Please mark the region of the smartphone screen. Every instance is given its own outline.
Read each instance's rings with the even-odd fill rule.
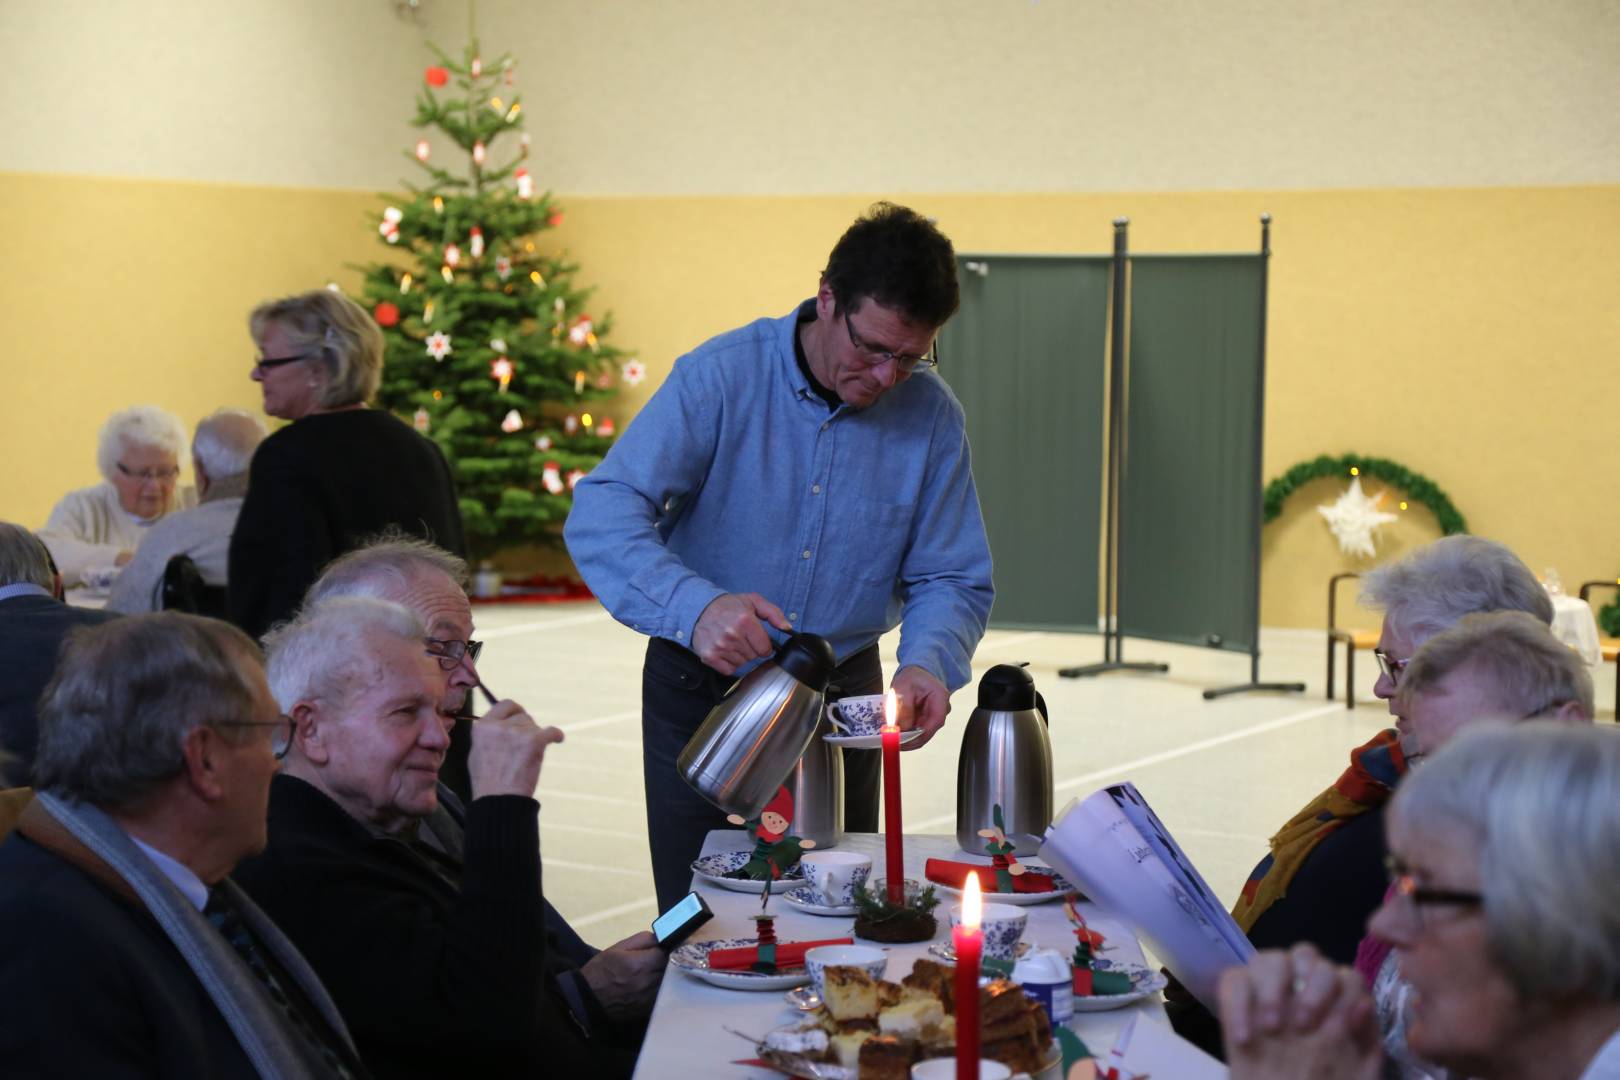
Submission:
[[[713,915],[697,892],[692,892],[677,904],[661,915],[653,922],[652,929],[660,945],[666,948],[672,948]]]

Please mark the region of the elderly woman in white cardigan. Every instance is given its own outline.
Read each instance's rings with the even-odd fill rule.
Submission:
[[[153,405],[137,405],[111,415],[100,430],[97,461],[104,482],[67,493],[52,511],[45,527],[36,533],[49,549],[68,587],[84,583],[86,570],[126,565],[147,528],[169,512],[196,504],[192,488],[178,489],[179,463],[186,449],[186,430],[174,415]]]

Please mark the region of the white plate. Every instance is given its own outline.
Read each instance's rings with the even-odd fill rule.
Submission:
[[[856,905],[826,906],[814,902],[812,888],[806,884],[791,889],[782,896],[783,901],[790,906],[810,914],[828,917],[847,917],[857,915],[858,909]]]
[[[783,1054],[768,1050],[764,1043],[756,1044],[756,1053],[778,1071],[801,1080],[854,1080],[856,1072],[835,1064],[805,1061],[801,1056]],[[1047,1059],[1033,1076],[1033,1080],[1061,1080],[1060,1072],[1062,1060],[1061,1046],[1054,1037]],[[1016,1073],[1011,1080],[1032,1080],[1030,1073]],[[810,1025],[794,1024],[776,1030],[801,1030]]]
[[[1126,973],[1130,976],[1133,989],[1127,993],[1111,995],[1072,995],[1073,1007],[1078,1012],[1106,1011],[1123,1007],[1156,995],[1166,987],[1167,981],[1162,974],[1134,964],[1118,963],[1099,957],[1093,964],[1096,969]]]
[[[956,961],[956,955],[953,942],[948,940],[932,942],[928,947],[927,951],[934,956],[944,962],[954,966]],[[1014,958],[1022,957],[1031,949],[1030,943],[1026,941],[1020,941],[1015,949]]]
[[[754,991],[782,990],[804,985],[811,981],[807,969],[801,967],[777,974],[767,974],[746,970],[715,971],[708,967],[708,953],[715,948],[747,947],[758,944],[756,939],[717,939],[708,941],[684,943],[669,954],[671,964],[691,976],[724,988]]]
[[[757,894],[762,892],[767,883],[759,880],[730,878],[723,876],[727,872],[739,869],[751,859],[751,851],[732,851],[703,856],[693,862],[691,868],[695,874],[704,880],[720,887],[734,891]],[[804,885],[802,865],[796,864],[785,873],[783,878],[768,883],[772,893],[780,893]]]
[[[1056,888],[1050,892],[1024,893],[983,892],[984,903],[1001,903],[1019,906],[1035,905],[1059,900],[1072,893],[1080,892],[1077,887],[1070,883],[1056,870],[1032,860],[1018,860],[1030,870],[1052,875]],[[947,885],[929,881],[938,890],[950,896],[959,896],[961,890]]]
[[[881,732],[864,735],[824,735],[823,740],[831,745],[855,749],[881,749],[882,743]],[[920,729],[910,729],[901,733],[899,744],[903,747],[920,737],[922,733]]]

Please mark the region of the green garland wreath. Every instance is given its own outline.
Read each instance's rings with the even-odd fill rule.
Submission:
[[[1378,479],[1405,492],[1409,499],[1423,504],[1432,511],[1443,533],[1447,535],[1467,532],[1466,521],[1445,493],[1430,479],[1388,459],[1351,454],[1334,457],[1324,454],[1312,460],[1297,464],[1266,485],[1264,496],[1263,520],[1268,523],[1279,517],[1284,502],[1298,488],[1316,479],[1353,475],[1352,470]]]
[[[1604,634],[1613,637],[1620,637],[1620,597],[1603,607],[1598,611],[1598,621]]]

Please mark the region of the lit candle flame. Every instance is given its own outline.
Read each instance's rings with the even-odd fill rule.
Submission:
[[[884,701],[885,728],[893,729],[897,727],[897,694],[891,689],[885,692]]]
[[[981,891],[977,874],[969,874],[966,879],[962,895],[962,914],[961,925],[971,931],[977,931],[981,922]]]

